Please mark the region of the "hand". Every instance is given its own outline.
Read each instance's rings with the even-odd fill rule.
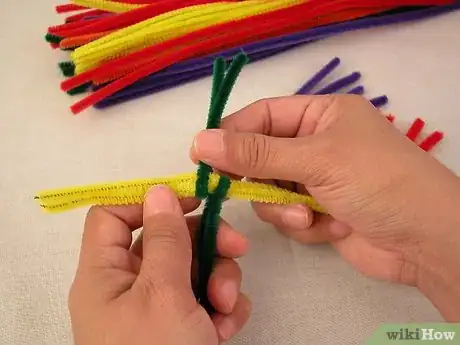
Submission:
[[[295,96],[260,101],[226,118],[220,130],[204,131],[198,134],[191,150],[192,160],[206,162],[217,170],[241,177],[247,177],[302,193],[309,193],[328,211],[329,215],[315,214],[302,204],[289,206],[254,204],[255,210],[262,220],[272,224],[283,233],[303,243],[329,242],[352,264],[367,276],[417,286],[430,297],[447,319],[460,319],[460,284],[458,247],[460,243],[458,212],[460,190],[458,177],[420,149],[398,131],[369,103],[359,96]],[[452,308],[454,295],[457,305]],[[434,279],[439,287],[433,288]]]
[[[248,319],[251,307],[249,300],[240,292],[241,272],[234,258],[244,255],[247,249],[247,240],[222,220],[217,239],[217,247],[220,257],[208,286],[208,296],[217,313],[210,318],[203,308],[195,301],[191,286],[191,275],[192,253],[191,238],[199,221],[197,217],[184,218],[184,214],[197,208],[197,202],[185,199],[180,203],[172,192],[163,186],[151,190],[147,195],[143,210],[141,206],[113,207],[106,208],[96,207],[91,209],[86,220],[78,269],[69,297],[69,306],[76,345],[124,345],[128,344],[197,345],[215,345],[234,336],[244,325]],[[131,247],[132,231],[143,226],[143,234]]]

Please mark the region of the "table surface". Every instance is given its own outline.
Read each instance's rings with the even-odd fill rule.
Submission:
[[[60,74],[55,64],[66,58],[66,54],[50,50],[42,38],[46,27],[61,20],[53,13],[53,0],[29,2],[25,12],[22,1],[4,0],[0,14],[0,40],[2,53],[0,95],[2,123],[0,127],[0,156],[3,160],[0,175],[0,201],[3,207],[0,225],[0,344],[71,344],[66,298],[76,267],[85,209],[58,215],[44,215],[33,200],[34,193],[43,189],[132,178],[163,176],[191,171],[195,168],[188,158],[188,149],[194,134],[204,127],[211,82],[209,78],[102,111],[92,109],[77,116],[71,116],[68,108],[75,99],[59,91]],[[223,216],[249,237],[253,249],[241,262],[244,274],[244,290],[253,298],[254,310],[250,323],[231,344],[271,345],[276,344],[359,344],[384,322],[425,321],[441,320],[439,315],[426,299],[413,289],[365,278],[351,268],[328,246],[302,246],[280,236],[269,226],[256,219],[247,203],[228,202]],[[446,138],[432,154],[459,174],[460,115],[458,110],[460,51],[460,11],[420,22],[350,33],[312,44],[246,67],[228,105],[227,114],[259,99],[292,93],[314,72],[336,55],[344,61],[334,77],[361,70],[368,97],[386,93],[391,100],[386,110],[398,116],[396,125],[404,131],[418,115],[427,121],[427,131],[438,129],[445,132]]]

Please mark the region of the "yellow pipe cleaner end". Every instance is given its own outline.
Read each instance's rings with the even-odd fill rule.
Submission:
[[[109,12],[116,13],[121,13],[129,11],[138,8],[146,6],[146,4],[129,4],[120,2],[104,0],[71,0],[75,5],[79,5],[84,7],[97,9],[102,10]]]
[[[40,193],[35,197],[44,211],[51,213],[58,213],[89,205],[119,205],[142,204],[146,193],[151,186],[158,185],[165,185],[171,187],[180,198],[195,197],[196,173],[190,173],[173,177],[146,179],[101,184],[44,191]],[[256,202],[276,204],[303,204],[308,206],[316,212],[327,213],[311,196],[296,193],[270,185],[260,183],[232,180],[227,196],[231,198]],[[214,173],[210,175],[209,186],[211,193],[217,187],[220,176]]]

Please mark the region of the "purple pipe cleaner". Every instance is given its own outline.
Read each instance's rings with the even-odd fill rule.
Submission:
[[[315,95],[322,95],[335,93],[341,89],[351,85],[357,81],[361,78],[361,74],[358,72],[353,72],[353,73],[337,80],[331,83],[315,93]]]
[[[387,96],[383,95],[378,97],[377,97],[370,100],[371,103],[377,108],[379,108],[387,104],[388,102],[388,100]]]
[[[337,67],[338,67],[340,63],[340,59],[336,57],[335,57],[326,65],[320,70],[309,80],[295,93],[298,95],[303,94],[307,94],[311,93],[312,90]]]
[[[357,86],[347,92],[349,94],[359,95],[363,95],[365,92],[365,90],[363,86],[359,85],[360,86]]]

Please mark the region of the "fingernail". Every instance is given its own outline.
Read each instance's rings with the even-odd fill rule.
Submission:
[[[168,186],[154,186],[150,188],[145,197],[144,208],[144,217],[147,217],[155,215],[159,213],[174,213],[176,210],[178,202],[177,198],[172,190]]]
[[[215,158],[221,154],[224,150],[223,131],[214,129],[203,131],[195,136],[194,143],[194,147],[196,152],[200,159],[211,159]]]
[[[236,327],[231,317],[224,317],[218,320],[217,327],[216,327],[219,334],[221,340],[224,341],[230,340],[234,335],[236,331]]]
[[[302,230],[307,228],[312,224],[310,219],[308,210],[302,205],[291,205],[283,208],[282,214],[282,219],[284,223],[288,228],[296,230]]]
[[[224,298],[229,313],[232,311],[235,305],[237,300],[238,294],[239,293],[237,284],[233,281],[231,280],[227,280],[221,287],[221,293]]]

